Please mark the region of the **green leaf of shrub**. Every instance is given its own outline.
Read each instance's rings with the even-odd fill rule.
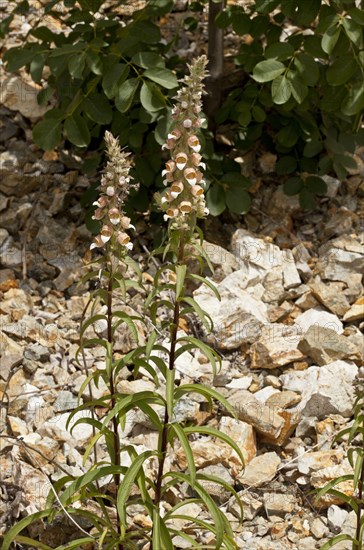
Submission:
[[[341,106],[341,109],[344,114],[350,116],[358,114],[364,110],[364,84],[361,80],[349,88],[349,90]]]
[[[289,174],[295,171],[297,167],[297,162],[295,158],[291,156],[287,155],[289,156],[284,156],[279,159],[276,164],[276,170],[277,174],[282,175]]]
[[[284,193],[289,196],[292,196],[297,194],[302,190],[303,186],[303,181],[298,177],[294,177],[290,178],[284,183],[283,188]]]
[[[266,48],[265,53],[265,57],[268,59],[275,59],[281,61],[286,60],[292,57],[294,53],[294,49],[292,45],[287,42],[277,42],[271,44]]]
[[[288,77],[290,82],[292,95],[296,101],[300,104],[304,101],[308,93],[308,88],[302,80],[300,76],[297,72],[293,71],[288,71]]]
[[[91,120],[99,124],[104,125],[110,124],[112,120],[112,109],[110,104],[103,94],[95,93],[87,97],[86,97],[82,104],[82,107],[84,111]]]
[[[116,93],[115,102],[116,108],[122,113],[126,112],[131,106],[136,92],[139,84],[139,80],[135,78],[131,78],[121,85],[119,85]]]
[[[83,53],[74,55],[71,56],[68,62],[68,69],[71,75],[75,78],[82,79],[84,69],[86,64],[86,60],[84,52]]]
[[[324,195],[327,191],[327,185],[325,181],[321,178],[317,176],[308,176],[305,180],[305,185],[309,191],[315,194],[322,195]]]
[[[284,72],[286,68],[284,64],[279,61],[272,59],[262,61],[255,66],[253,72],[253,79],[259,82],[268,82],[273,80]]]
[[[26,65],[32,61],[34,57],[34,50],[24,49],[21,47],[16,47],[8,50],[6,53],[4,58],[6,62],[6,67],[9,72],[14,72],[25,65]]]
[[[178,82],[176,77],[174,73],[168,69],[156,67],[149,69],[145,70],[143,76],[155,82],[165,88],[169,89],[173,89],[178,86]]]
[[[326,33],[322,36],[321,46],[325,53],[330,54],[331,54],[339,38],[341,31],[341,27],[337,26],[332,26],[327,29]]]
[[[36,144],[44,150],[49,150],[53,149],[58,145],[61,140],[62,134],[62,122],[60,118],[54,118],[48,117],[40,121],[34,126],[33,133],[33,138]]]
[[[118,88],[126,79],[128,75],[130,70],[128,65],[123,63],[117,63],[111,66],[104,65],[103,74],[102,86],[106,96],[110,99],[114,97],[116,93]]]
[[[353,57],[349,55],[345,55],[334,60],[334,62],[328,68],[326,72],[326,78],[328,83],[333,86],[337,86],[345,84],[354,74],[358,70],[358,66]]]
[[[211,215],[216,216],[220,215],[224,211],[226,207],[225,197],[225,193],[222,187],[217,184],[213,184],[209,189],[207,193],[207,205],[210,211]]]
[[[303,81],[307,86],[315,86],[319,79],[319,62],[315,60],[313,56],[306,53],[300,53],[295,57],[294,64]]]
[[[164,68],[165,64],[164,60],[159,54],[152,52],[138,52],[131,57],[131,62],[145,69],[156,67],[160,67]]]
[[[300,191],[299,198],[300,204],[302,209],[312,210],[315,206],[315,195],[310,191],[306,188],[304,188]]]
[[[66,135],[70,142],[79,147],[85,147],[89,144],[91,139],[89,130],[87,124],[83,118],[78,114],[74,113],[73,115],[66,118],[64,125]]]
[[[353,42],[358,48],[362,46],[361,45],[363,40],[363,30],[360,25],[351,18],[345,17],[342,21],[342,23],[345,33],[351,42]]]
[[[157,85],[152,82],[145,81],[141,87],[140,96],[141,103],[144,108],[148,111],[153,112],[160,110],[166,107],[166,102],[164,97],[160,89]]]
[[[251,19],[250,18],[248,14],[242,13],[237,13],[232,16],[232,25],[233,29],[238,35],[242,36],[246,34],[249,34],[250,30]]]
[[[274,103],[278,104],[278,105],[286,103],[290,99],[292,92],[292,87],[291,83],[285,75],[280,75],[273,80],[272,85],[272,96]]]
[[[249,193],[243,189],[237,188],[229,188],[226,194],[226,203],[229,209],[233,212],[240,214],[244,214],[248,212],[251,205],[251,197]]]

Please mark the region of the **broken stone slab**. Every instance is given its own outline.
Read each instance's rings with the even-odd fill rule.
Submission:
[[[319,365],[326,365],[341,359],[348,359],[354,361],[361,361],[361,351],[347,338],[343,334],[338,334],[335,330],[317,325],[311,325],[299,343],[298,348],[302,353],[311,358]]]
[[[353,363],[339,360],[322,367],[314,366],[308,368],[302,371],[292,371],[280,376],[283,389],[290,390],[300,393],[302,397],[302,401],[292,410],[300,410],[303,416],[310,417],[315,417],[322,419],[330,414],[339,414],[345,417],[350,417],[353,411],[354,399],[353,381],[358,372],[358,367]]]
[[[309,263],[311,259],[311,256],[304,244],[300,243],[299,245],[295,246],[292,250],[292,254],[295,261],[296,268],[299,274],[302,278],[305,283],[310,280],[312,276],[312,271]]]
[[[270,515],[281,517],[285,517],[287,513],[288,514],[293,512],[294,509],[297,504],[297,500],[295,496],[291,494],[287,493],[282,493],[274,491],[275,492],[265,492],[263,495],[263,500],[265,509],[269,518]]]
[[[245,390],[237,390],[229,394],[228,398],[230,403],[234,408],[239,419],[253,426],[256,430],[266,441],[279,445],[283,444],[295,428],[298,423],[300,416],[300,412],[295,412],[291,414],[281,410],[277,407],[268,406],[262,403],[251,393]]]
[[[231,495],[231,492],[220,484],[209,480],[202,480],[202,479],[198,481],[202,486],[214,500],[221,504],[227,502]],[[211,465],[204,468],[198,470],[199,474],[211,475],[220,479],[233,488],[234,483],[234,479],[226,468],[220,464],[215,465]]]
[[[207,336],[207,340],[210,344],[215,345],[220,349],[227,350],[231,350],[239,348],[243,343],[250,343],[256,340],[259,336],[260,328],[268,322],[267,315],[267,308],[262,302],[250,294],[247,290],[237,283],[240,272],[244,279],[244,272],[237,271],[233,273],[225,278],[221,284],[217,285],[217,289],[222,297],[220,302],[211,289],[203,285],[194,292],[194,297],[199,306],[210,315],[214,323],[214,327],[212,333]]]
[[[230,252],[219,245],[204,241],[203,244],[203,248],[209,259],[214,268],[219,272],[214,274],[214,279],[223,280],[226,276],[239,269],[238,261],[234,255]]]
[[[332,532],[336,534],[341,532],[342,526],[347,517],[349,513],[348,511],[336,505],[331,505],[327,511],[327,517],[328,525],[332,531]]]
[[[324,305],[331,312],[339,316],[343,316],[347,312],[350,307],[350,304],[343,292],[344,288],[344,283],[331,282],[323,283],[317,276],[313,282],[309,283],[312,293],[318,301]]]
[[[18,111],[25,117],[33,121],[35,121],[40,118],[51,108],[49,105],[45,106],[40,106],[37,100],[37,96],[41,87],[32,83],[30,79],[24,80],[24,78],[18,75],[12,75],[5,78],[2,84],[0,103],[13,111]]]
[[[312,326],[319,326],[328,328],[333,330],[339,334],[343,333],[343,325],[337,316],[333,314],[328,312],[322,308],[317,307],[312,309],[307,310],[298,316],[295,320],[295,325],[297,328],[297,333],[301,336],[306,333],[308,329]]]
[[[342,461],[336,464],[321,468],[311,473],[310,482],[313,487],[317,489],[320,489],[325,486],[329,482],[342,476],[351,475],[353,474],[353,469],[346,457]],[[328,494],[327,493],[315,501],[315,506],[322,506],[327,507],[333,504],[341,505],[345,503],[339,496]],[[354,494],[353,481],[349,479],[341,482],[335,485],[335,489],[351,497]]]
[[[261,368],[268,369],[272,369],[284,366],[295,361],[298,361],[304,358],[304,354],[296,347],[299,341],[299,335],[297,335],[297,327],[277,323],[263,326],[259,340],[252,344],[248,352],[251,358],[251,369],[257,369]]]
[[[253,520],[257,515],[263,507],[263,502],[259,499],[258,495],[250,491],[248,492],[244,490],[238,492],[239,498],[243,506],[244,512],[244,520],[249,521]],[[227,507],[227,510],[240,520],[241,518],[241,509],[234,497],[229,500]]]
[[[348,322],[353,322],[364,319],[364,297],[359,297],[355,302],[350,308],[351,309],[347,310],[343,317],[343,321]]]
[[[240,449],[244,458],[245,464],[249,463],[256,455],[257,451],[255,433],[253,427],[247,423],[240,420],[225,416],[220,419],[219,426],[219,430],[226,435],[230,436]],[[235,469],[241,467],[241,461],[237,454],[233,449],[230,448],[230,456],[228,462],[230,466],[234,465]]]
[[[364,270],[364,246],[359,243],[356,239],[347,236],[343,236],[328,242],[319,249],[320,258],[316,266],[316,271],[320,274],[322,279],[345,282],[349,287],[353,285],[353,276],[358,275],[361,277]]]
[[[268,452],[255,457],[246,467],[242,475],[238,477],[240,484],[247,485],[250,487],[259,487],[271,481],[275,476],[281,461],[278,455],[274,452]]]
[[[344,455],[343,449],[334,449],[336,450],[321,451],[317,451],[307,452],[298,457],[296,462],[298,470],[301,474],[307,475],[311,475],[312,473],[327,467],[330,467],[338,464],[342,462]]]

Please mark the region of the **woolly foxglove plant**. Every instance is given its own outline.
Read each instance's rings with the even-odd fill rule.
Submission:
[[[86,279],[95,278],[99,286],[91,293],[89,317],[81,325],[79,356],[84,356],[84,349],[99,346],[105,350],[105,366],[91,372],[80,389],[79,397],[91,381],[98,387],[99,379],[103,380],[109,390],[101,397],[81,404],[69,416],[68,424],[73,428],[80,423],[91,424],[95,432],[84,453],[83,464],[91,463],[86,472],[77,478],[67,475],[56,481],[55,488],[61,508],[55,506],[54,494],[50,492],[46,509],[20,521],[4,538],[3,549],[8,550],[12,540],[47,550],[49,546],[19,534],[33,521],[66,513],[86,527],[88,536],[67,542],[57,550],[78,548],[113,550],[175,550],[175,536],[182,537],[189,548],[238,550],[233,531],[224,512],[209,494],[208,483],[218,484],[233,495],[241,505],[235,490],[222,479],[197,471],[189,437],[201,436],[224,441],[238,454],[243,467],[243,456],[240,448],[229,436],[209,425],[191,425],[177,420],[176,411],[181,399],[196,392],[212,406],[217,400],[230,415],[235,413],[227,400],[212,387],[194,383],[176,383],[176,361],[184,352],[196,350],[206,355],[214,375],[221,364],[220,356],[204,342],[179,330],[182,317],[196,315],[208,330],[212,327],[212,320],[186,291],[187,281],[192,280],[208,286],[219,296],[213,284],[202,276],[188,271],[188,261],[198,259],[202,270],[207,259],[202,246],[203,234],[196,226],[196,220],[209,214],[205,205],[201,150],[198,133],[201,123],[201,100],[207,59],[203,56],[192,63],[177,95],[173,116],[174,123],[165,145],[171,156],[164,172],[166,190],[156,198],[168,222],[168,237],[161,249],[162,261],[145,300],[144,314],[140,316],[126,313],[129,287],[137,287],[143,292],[140,272],[130,256],[130,221],[123,212],[123,204],[131,184],[129,173],[130,159],[110,133],[105,136],[109,160],[101,181],[101,191],[94,217],[101,222],[101,231],[90,247],[103,253],[95,261],[97,268],[86,275]],[[123,441],[122,436],[128,413],[135,410],[142,412],[159,437],[156,448],[139,452],[134,446]],[[126,366],[136,378],[142,374],[155,382],[155,389],[128,394],[119,384],[120,374]],[[115,352],[115,337],[118,330],[130,331],[135,341],[132,349],[123,355]],[[198,501],[204,509],[203,517],[188,516],[181,507]],[[175,448],[181,448],[185,454],[188,467],[184,472],[174,460]],[[148,334],[144,345],[139,344],[136,322],[144,323]],[[134,518],[136,509],[144,511],[142,523]],[[82,416],[72,423],[76,413],[91,411],[92,416]],[[100,450],[109,458],[98,459]],[[130,269],[134,269],[134,276],[127,277]],[[174,502],[168,499],[172,492]],[[85,527],[79,528],[85,535]],[[207,535],[209,543],[203,543]]]

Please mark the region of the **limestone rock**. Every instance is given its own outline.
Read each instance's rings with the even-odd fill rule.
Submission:
[[[245,464],[249,463],[256,455],[257,450],[256,445],[256,440],[254,430],[250,425],[240,420],[229,417],[223,416],[219,423],[219,430],[232,438],[234,442],[238,445],[244,457]],[[241,466],[241,462],[236,452],[229,447],[230,452],[230,456],[228,461],[229,465]]]
[[[238,270],[238,262],[235,256],[230,252],[218,245],[205,241],[203,243],[203,248],[210,260],[213,266],[219,273],[214,272],[214,279],[222,280],[228,275],[234,271]]]
[[[361,360],[360,350],[346,337],[329,328],[311,325],[301,340],[298,345],[299,350],[307,356],[311,357],[318,365],[324,365],[340,359]]]
[[[311,283],[309,285],[313,294],[317,300],[333,313],[339,316],[343,316],[350,307],[350,305],[343,291],[344,283],[327,282],[326,284],[318,279]]]
[[[323,451],[313,451],[302,455],[297,458],[297,467],[299,472],[305,475],[310,475],[314,472],[322,469],[328,467],[339,464],[342,460],[344,455],[343,451],[340,449],[335,450]]]
[[[336,505],[331,505],[327,511],[327,517],[328,525],[333,532],[337,533],[341,532],[342,526],[347,517],[349,513],[348,511]]]
[[[350,362],[345,362],[340,360],[321,367],[314,366],[302,371],[292,371],[280,377],[283,385],[283,389],[295,391],[302,394],[302,402],[295,408],[301,411],[303,415],[308,417],[312,416],[321,419],[330,414],[339,414],[345,417],[349,417],[352,415],[354,400],[354,396],[352,383],[358,371],[357,366]]]
[[[265,509],[269,517],[271,515],[276,516],[283,517],[294,510],[296,504],[296,500],[295,496],[288,493],[282,493],[274,491],[272,492],[267,492],[263,494],[263,500]]]
[[[312,326],[319,326],[323,327],[328,328],[335,331],[340,335],[343,331],[343,325],[337,316],[333,314],[326,311],[322,308],[317,307],[306,311],[299,315],[295,320],[295,326],[297,327],[297,331],[298,335],[302,335],[306,333],[308,329]]]
[[[260,338],[250,347],[249,352],[251,359],[251,368],[255,369],[259,368],[270,369],[283,366],[295,361],[298,361],[304,358],[304,354],[297,348],[298,340],[296,328],[292,328],[286,325],[277,323],[264,326]]]
[[[221,296],[220,302],[210,288],[203,285],[194,292],[194,297],[199,306],[210,315],[214,322],[214,328],[212,333],[206,337],[208,342],[224,350],[231,350],[239,348],[242,344],[252,342],[258,338],[261,326],[267,322],[267,310],[265,305],[259,300],[250,294],[246,288],[247,282],[244,278],[245,272],[242,273],[241,284],[239,284],[240,270],[226,277],[223,282],[216,286]]]
[[[199,480],[200,484],[203,486],[210,496],[212,496],[217,502],[221,504],[227,501],[231,497],[231,492],[224,488],[221,484],[211,481],[203,480]],[[220,464],[216,464],[198,470],[199,474],[211,475],[220,479],[229,485],[233,487],[234,481],[232,477],[226,468]]]
[[[267,483],[273,479],[277,472],[277,470],[280,464],[280,457],[274,452],[268,452],[254,458],[246,467],[243,474],[239,478],[239,482],[250,487],[258,487]]]
[[[356,301],[345,314],[343,318],[344,322],[351,322],[360,320],[364,319],[364,297],[360,297]]]
[[[1,89],[2,93],[0,98],[0,102],[8,108],[14,111],[19,111],[24,116],[34,121],[44,116],[44,114],[51,108],[48,106],[40,106],[37,101],[37,94],[41,88],[30,83],[30,79],[26,81],[20,76],[16,75],[11,75],[4,79]]]

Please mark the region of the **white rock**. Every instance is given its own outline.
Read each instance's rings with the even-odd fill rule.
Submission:
[[[336,533],[340,532],[343,524],[349,513],[348,511],[336,505],[332,505],[328,508],[327,513],[328,525],[333,532]]]
[[[278,455],[274,452],[268,452],[254,458],[246,467],[243,475],[239,477],[239,482],[245,485],[257,487],[272,480],[276,474],[279,465],[281,461]]]
[[[283,284],[285,289],[288,290],[295,287],[299,286],[302,282],[298,271],[296,267],[295,262],[292,251],[289,249],[285,249],[283,253],[284,262],[283,267]]]
[[[283,389],[296,391],[302,394],[302,401],[297,405],[296,410],[301,410],[304,416],[316,417],[321,419],[330,414],[339,414],[345,417],[349,417],[352,415],[354,400],[354,396],[352,383],[358,371],[358,367],[353,363],[339,360],[322,367],[313,366],[303,371],[294,371],[281,375],[280,379],[283,385]]]
[[[248,389],[250,386],[252,382],[253,378],[252,376],[244,376],[244,377],[232,379],[225,387],[231,389]]]
[[[241,273],[236,271],[224,279],[224,280],[217,288],[221,296],[221,301],[219,301],[213,292],[208,288],[203,285],[194,292],[194,298],[201,308],[208,313],[213,320],[214,324],[213,332],[207,336],[207,340],[221,349],[228,350],[236,349],[244,343],[251,343],[259,337],[260,329],[262,325],[268,322],[267,315],[267,308],[262,302],[254,297],[244,288],[245,282],[241,285],[237,284],[238,279],[236,275]]]
[[[17,75],[12,75],[4,79],[1,89],[0,103],[4,104],[8,108],[14,111],[19,111],[24,116],[33,121],[43,116],[50,108],[50,106],[40,106],[37,101],[37,96],[41,88],[24,81],[23,78]]]
[[[68,429],[66,427],[67,422],[69,417],[69,413],[65,413],[56,415],[51,419],[46,421],[38,430],[41,435],[45,435],[60,441],[66,442],[74,446],[78,446],[83,444],[92,436],[93,430],[91,425],[83,423],[79,424],[72,430],[72,434],[69,432],[76,421],[82,418],[92,418],[91,411],[85,410],[83,411],[79,411],[75,413]]]
[[[283,262],[283,256],[279,246],[266,242],[262,239],[255,236],[248,231],[243,229],[239,229],[233,234],[231,248],[233,253],[244,266],[255,266],[261,272],[267,271],[277,266],[281,266]]]
[[[251,368],[255,369],[259,368],[270,369],[283,366],[289,363],[303,359],[304,355],[297,347],[300,339],[299,332],[301,331],[295,326],[289,326],[277,323],[272,323],[262,327],[261,336],[257,341],[253,343],[248,352],[251,358]]]
[[[269,397],[280,392],[279,390],[274,388],[271,386],[265,386],[265,387],[258,391],[254,393],[254,397],[260,401],[261,403],[265,403]]]
[[[315,307],[304,312],[295,319],[295,324],[297,328],[297,332],[303,335],[311,326],[316,325],[331,329],[340,334],[343,332],[343,325],[337,316],[333,314],[328,312],[324,309],[319,307]]]

